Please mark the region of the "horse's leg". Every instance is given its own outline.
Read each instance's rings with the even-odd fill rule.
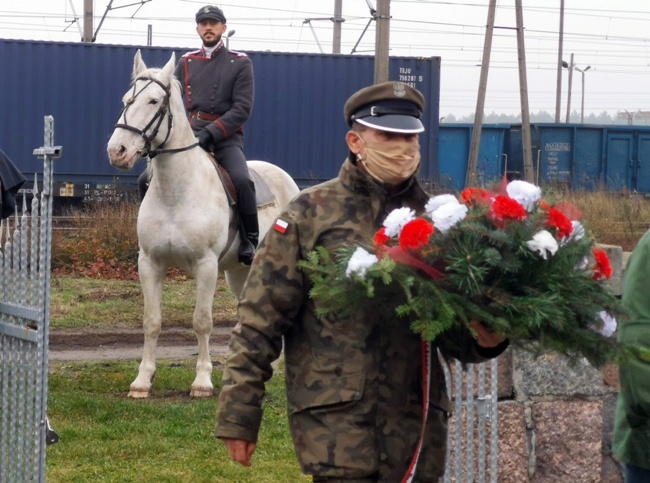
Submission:
[[[216,258],[212,260],[202,260],[197,266],[195,273],[197,292],[196,304],[193,316],[193,326],[198,342],[198,356],[196,368],[196,377],[191,387],[190,397],[208,397],[213,395],[213,387],[211,376],[213,367],[210,355],[209,341],[213,326],[212,309],[218,274],[218,263]]]
[[[167,270],[154,266],[149,258],[144,255],[141,250],[138,264],[139,274],[144,300],[144,315],[143,320],[144,342],[143,354],[137,378],[132,382],[128,396],[136,398],[145,398],[149,396],[156,369],[156,349],[157,341],[161,331],[161,311],[164,274]]]

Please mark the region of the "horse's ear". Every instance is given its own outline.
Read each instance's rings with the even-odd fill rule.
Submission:
[[[170,79],[173,77],[176,64],[175,59],[175,54],[176,53],[172,52],[170,59],[163,68],[162,70],[162,74],[165,78],[169,78]]]
[[[140,49],[138,49],[136,53],[134,58],[133,73],[133,77],[136,78],[143,72],[148,68],[142,58]]]

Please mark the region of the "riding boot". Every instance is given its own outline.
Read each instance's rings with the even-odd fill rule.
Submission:
[[[145,170],[138,178],[137,182],[140,199],[142,201],[148,189],[150,181],[149,173]]]
[[[247,265],[251,264],[255,254],[255,249],[257,248],[259,235],[259,229],[257,213],[253,214],[240,214],[239,217],[240,221],[239,225],[240,235],[240,242],[238,258],[240,263]]]

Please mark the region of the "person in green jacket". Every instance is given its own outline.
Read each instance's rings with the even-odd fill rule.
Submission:
[[[650,363],[639,359],[634,359],[619,366],[620,386],[615,422],[613,450],[616,457],[625,464],[625,483],[650,483]],[[650,348],[650,302],[648,280],[648,273],[650,269],[650,231],[648,231],[637,244],[628,263],[625,273],[622,302],[629,312],[630,317],[619,321],[618,334],[619,342],[639,345]]]

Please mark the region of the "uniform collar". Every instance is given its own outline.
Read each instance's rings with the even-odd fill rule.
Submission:
[[[224,46],[223,40],[220,40],[211,52],[211,55],[208,55],[205,46],[202,45],[201,50],[201,56],[205,57],[214,58],[217,54]]]
[[[422,211],[429,197],[420,185],[415,176],[412,176],[409,180],[404,183],[399,191],[391,193],[369,176],[363,172],[354,164],[350,158],[347,158],[343,164],[339,173],[339,179],[344,186],[351,191],[362,196],[366,196],[370,198],[371,208],[375,217],[380,224],[386,216],[385,210],[392,209],[403,205],[410,206],[418,212]]]

